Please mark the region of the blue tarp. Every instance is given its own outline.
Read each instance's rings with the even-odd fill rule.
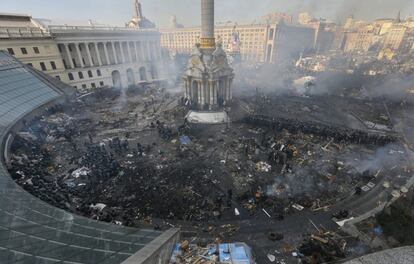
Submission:
[[[226,244],[219,244],[219,251],[218,249],[220,263],[227,264],[255,264],[250,247],[249,247],[244,243],[230,243]],[[180,247],[180,244],[176,244],[172,256],[170,263],[177,263],[177,256],[182,255],[182,251]],[[207,253],[203,256],[208,259],[212,258],[212,256],[216,254],[217,244],[212,244],[208,246]]]
[[[240,264],[253,264],[254,262],[252,261],[250,249],[245,244],[241,243],[232,243],[230,244],[220,244],[219,247],[219,251],[220,261],[225,263]]]
[[[182,145],[189,145],[191,142],[190,138],[188,136],[184,135],[182,136],[181,137],[180,135],[179,140]]]

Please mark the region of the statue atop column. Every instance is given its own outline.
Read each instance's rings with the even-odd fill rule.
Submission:
[[[231,87],[234,76],[233,70],[229,65],[226,54],[220,43],[216,43],[214,32],[214,0],[201,0],[201,34],[200,43],[196,45],[188,63],[184,78],[185,97],[191,104],[193,110],[204,111],[219,111],[225,109],[230,103],[232,99],[232,94]]]
[[[142,9],[141,4],[139,0],[135,0],[134,2],[135,18],[138,18],[140,21],[142,18]]]

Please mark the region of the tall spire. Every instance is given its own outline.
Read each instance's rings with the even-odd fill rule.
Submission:
[[[133,3],[134,16],[133,17],[130,21],[126,23],[126,26],[130,28],[154,28],[156,27],[154,23],[144,17],[141,4],[139,0],[134,0]]]
[[[201,44],[201,48],[204,49],[210,49],[214,50],[215,46],[214,29],[214,0],[201,0],[201,40],[200,38]]]
[[[141,19],[143,17],[141,4],[139,0],[134,0],[134,4],[135,18],[137,18]]]
[[[398,13],[396,22],[399,23],[401,23],[401,11],[398,12]]]

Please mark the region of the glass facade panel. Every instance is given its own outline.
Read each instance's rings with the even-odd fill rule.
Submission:
[[[37,264],[62,263],[83,263],[88,264],[103,263],[107,264],[120,263],[159,236],[162,232],[151,230],[141,230],[99,222],[71,214],[43,202],[26,192],[13,182],[2,162],[0,164],[0,263]],[[37,77],[36,73],[29,69],[25,69],[22,64],[3,52],[0,52],[0,142],[4,142],[7,136],[9,128],[16,122],[35,109],[62,96],[59,92]]]

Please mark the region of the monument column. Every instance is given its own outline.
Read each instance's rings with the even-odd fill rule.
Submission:
[[[118,64],[118,60],[117,56],[116,52],[117,54],[115,46],[115,42],[111,42],[112,49],[115,62],[115,64]]]
[[[103,43],[105,56],[106,56],[106,61],[107,65],[110,65],[111,63],[108,51],[107,44],[108,43]]]
[[[95,48],[95,53],[96,51],[99,66],[102,66],[103,65],[102,60],[100,54],[98,44],[100,44],[96,42],[94,43],[93,44]]]
[[[188,83],[186,79],[187,78],[184,78],[184,82],[185,90],[184,98],[188,98]]]
[[[120,48],[121,55],[122,63],[125,63],[126,62],[124,54],[123,43],[124,42],[119,42],[120,46],[119,44]]]
[[[201,87],[201,105],[204,105],[205,101],[204,103],[205,93],[205,83],[204,81],[200,81]]]
[[[201,45],[201,49],[210,50],[211,52],[213,51],[215,47],[214,30],[214,0],[201,0],[201,17],[202,15],[201,22],[201,40],[200,38]]]
[[[129,42],[126,42],[126,48],[128,55],[129,62],[131,63],[133,62],[132,57],[132,55],[130,47]]]
[[[202,93],[202,85],[201,81],[198,81],[198,102],[201,106],[202,102],[201,101],[202,95],[201,95]]]
[[[75,68],[75,65],[74,65],[72,57],[68,47],[68,45],[71,45],[69,44],[63,44],[69,61],[69,64],[72,70],[73,69]]]
[[[85,43],[85,45],[86,51],[90,66],[92,67],[94,66],[94,62],[93,62],[89,47],[89,43]]]
[[[190,78],[191,77],[187,77],[187,81],[188,93],[188,98],[191,99],[192,99],[193,94],[192,87],[192,82]]]
[[[75,48],[78,58],[80,62],[81,67],[84,68],[85,66],[83,62],[83,60],[79,47],[79,43],[75,43]]]
[[[133,47],[135,51],[136,57],[136,62],[139,62],[139,56],[137,46],[136,41],[133,41]]]
[[[230,79],[229,82],[229,100],[232,100],[232,88],[231,90],[233,79]]]
[[[214,95],[213,97],[214,91],[214,81],[210,81],[209,84],[210,84],[209,91],[210,89],[210,94],[209,101],[211,105],[214,105]]]

